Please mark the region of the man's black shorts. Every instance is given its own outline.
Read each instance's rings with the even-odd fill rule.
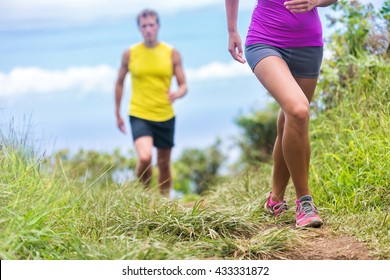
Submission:
[[[174,144],[175,117],[174,117],[166,121],[158,122],[143,119],[133,116],[129,116],[130,124],[133,138],[134,142],[137,138],[144,136],[151,136],[153,139],[153,145],[157,148],[165,149],[174,147]]]

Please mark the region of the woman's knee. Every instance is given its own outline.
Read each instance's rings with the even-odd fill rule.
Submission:
[[[309,103],[301,103],[294,106],[289,110],[286,113],[287,117],[289,120],[294,122],[298,124],[307,125],[309,121],[310,113],[310,107]]]
[[[285,116],[283,111],[280,111],[277,119],[277,135],[281,137],[282,137],[284,129],[285,121]]]

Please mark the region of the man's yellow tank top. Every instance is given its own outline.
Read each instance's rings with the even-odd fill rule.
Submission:
[[[136,44],[130,48],[130,55],[128,65],[132,80],[132,94],[130,104],[129,115],[152,121],[165,121],[174,117],[174,111],[172,106],[168,99],[168,92],[170,88],[171,80],[173,75],[172,52],[172,47],[164,43],[160,42],[156,47],[150,48],[146,47],[143,43]]]

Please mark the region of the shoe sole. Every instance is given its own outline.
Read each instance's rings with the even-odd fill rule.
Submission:
[[[300,225],[296,224],[296,227],[299,228],[318,228],[322,226],[323,225],[323,221],[321,220],[315,219],[313,220],[308,223],[304,225]]]

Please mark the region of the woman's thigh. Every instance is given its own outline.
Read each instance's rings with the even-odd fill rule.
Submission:
[[[291,73],[290,69],[284,60],[277,56],[268,56],[259,62],[254,69],[254,73],[258,79],[279,104],[284,112],[288,112],[294,110],[298,106],[302,105],[305,106],[309,106],[309,102],[308,99],[298,83]]]

